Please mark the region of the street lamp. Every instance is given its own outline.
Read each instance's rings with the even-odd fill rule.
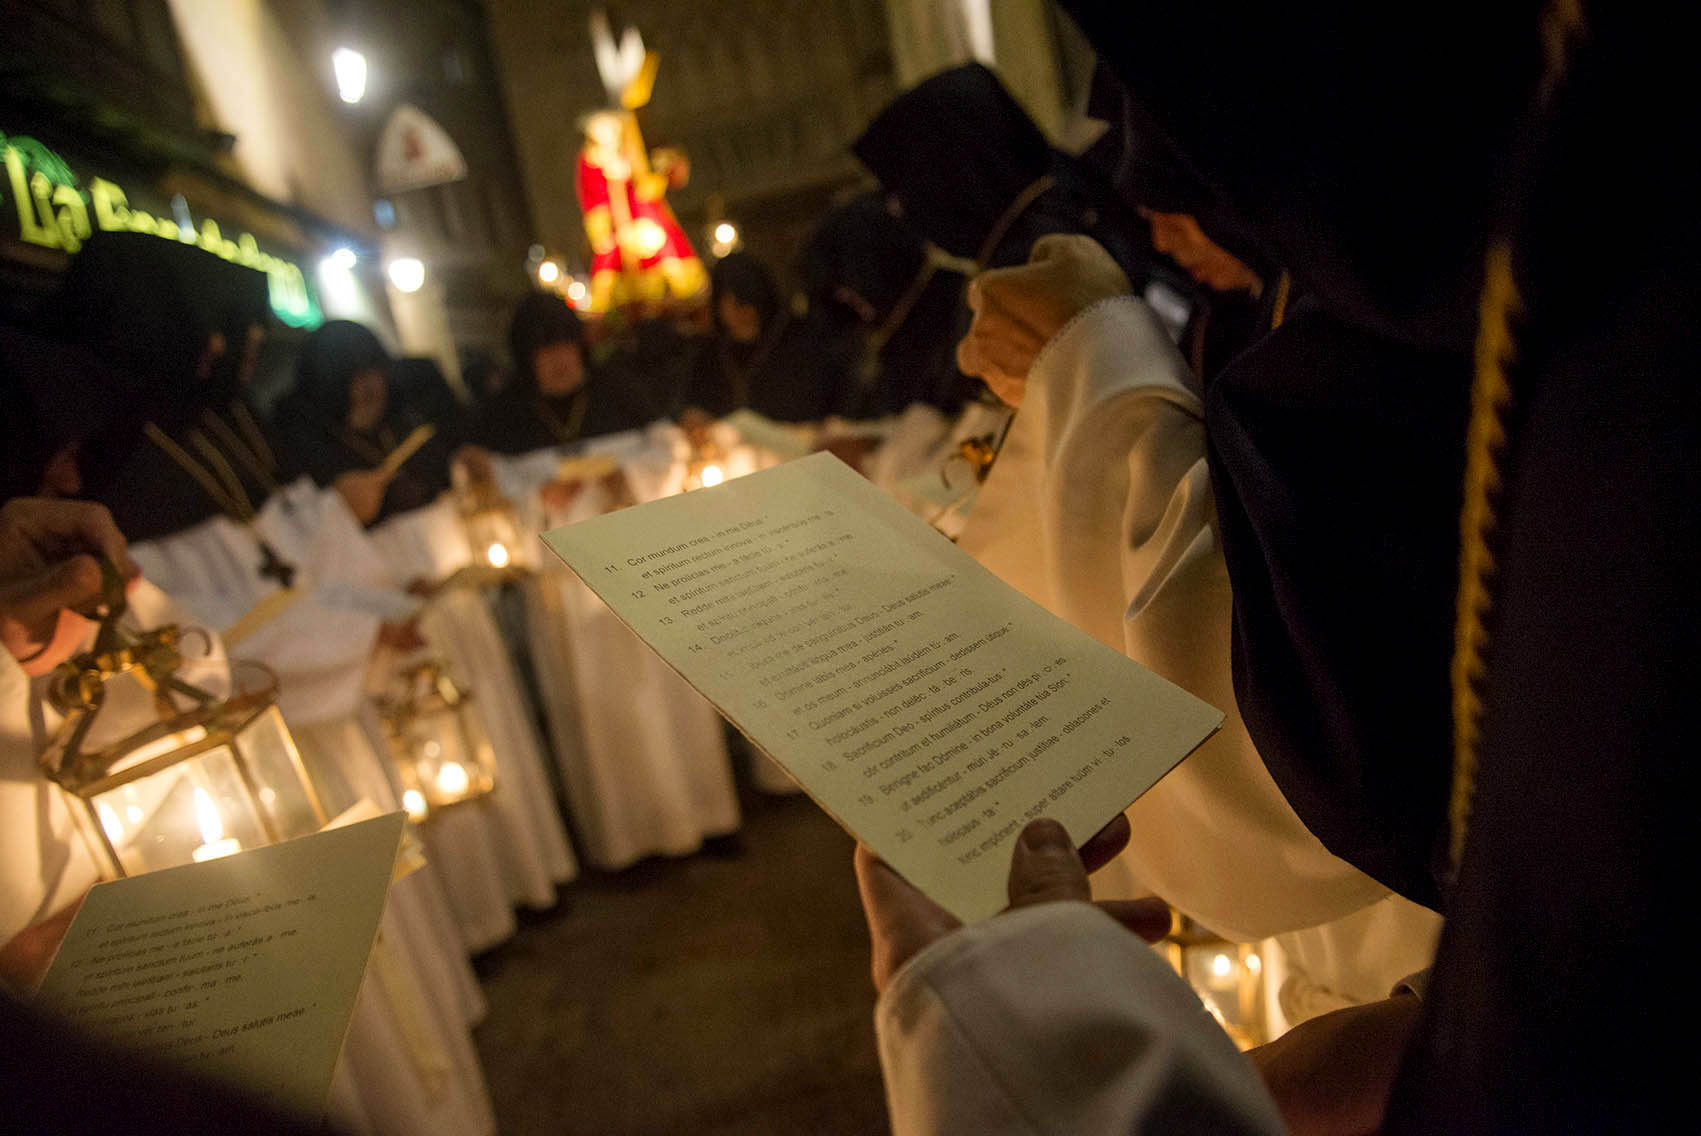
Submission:
[[[367,62],[362,52],[346,47],[341,47],[332,52],[332,63],[340,98],[347,104],[358,104],[364,96],[367,83]]]
[[[391,261],[388,267],[388,273],[391,283],[402,293],[415,293],[424,285],[425,269],[422,261],[414,257],[401,257]]]

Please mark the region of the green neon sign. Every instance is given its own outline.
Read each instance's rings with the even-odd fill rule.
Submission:
[[[113,182],[94,176],[84,188],[68,164],[57,154],[33,138],[0,134],[6,177],[14,202],[22,242],[74,254],[95,230],[141,232],[195,246],[221,258],[266,273],[271,308],[280,321],[292,327],[310,329],[323,323],[322,313],[298,265],[261,250],[254,235],[241,231],[233,239],[224,235],[216,221],[204,218],[196,228],[131,207],[125,191]]]

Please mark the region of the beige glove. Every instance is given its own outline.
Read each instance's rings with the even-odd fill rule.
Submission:
[[[1097,301],[1132,292],[1129,280],[1107,251],[1093,239],[1082,235],[1050,234],[1035,242],[1028,265],[987,271],[972,281],[967,294],[975,319],[957,351],[958,367],[966,374],[982,378],[999,398],[1014,407],[1020,404],[1029,368],[1042,349],[1075,315]]]

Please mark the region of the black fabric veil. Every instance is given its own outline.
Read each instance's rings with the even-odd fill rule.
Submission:
[[[1084,232],[1105,246],[1134,281],[1144,278],[1150,251],[1144,227],[1097,172],[1054,149],[1031,119],[990,70],[977,62],[943,71],[900,95],[872,121],[851,149],[899,203],[905,220],[927,239],[953,255],[997,267],[1024,263],[1035,240],[1050,232]],[[1048,176],[1052,186],[1027,199]]]

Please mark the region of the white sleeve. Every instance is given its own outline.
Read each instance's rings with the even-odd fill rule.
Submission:
[[[876,1028],[894,1136],[1014,1133],[1281,1133],[1282,1121],[1256,1072],[1200,1004],[1198,998],[1148,946],[1093,907],[1079,903],[1056,903],[1016,911],[955,932],[915,957],[900,971],[877,1005]]]
[[[1052,339],[1030,369],[1029,386],[1045,399],[1046,449],[1042,505],[1047,567],[1058,614],[1123,649],[1131,658],[1227,713],[1223,728],[1127,811],[1135,835],[1123,857],[1093,881],[1106,898],[1148,888],[1219,933],[1246,941],[1335,919],[1377,901],[1387,890],[1330,853],[1304,826],[1268,773],[1236,710],[1230,660],[1232,597],[1218,538],[1215,502],[1207,465],[1203,407],[1197,382],[1149,308],[1135,297],[1118,297],[1089,306]]]

